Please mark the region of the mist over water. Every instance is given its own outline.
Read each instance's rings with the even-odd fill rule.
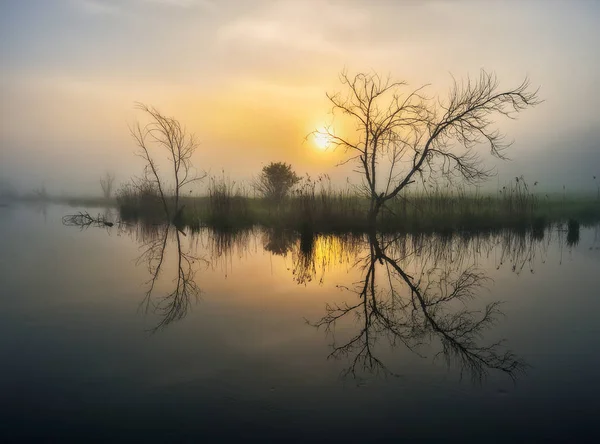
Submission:
[[[23,206],[0,209],[0,228],[13,236],[3,237],[0,257],[3,300],[1,352],[10,357],[3,366],[2,435],[12,438],[86,439],[91,429],[99,431],[99,439],[169,439],[173,437],[305,439],[317,431],[339,438],[388,437],[397,432],[397,421],[403,421],[407,439],[484,439],[490,429],[502,424],[496,440],[589,437],[594,433],[587,419],[592,413],[599,388],[593,381],[598,362],[596,271],[600,262],[600,227],[581,228],[575,236],[566,225],[539,233],[506,231],[493,234],[433,235],[303,235],[297,232],[257,229],[234,232],[177,230],[173,227],[117,224],[111,227],[83,227],[64,225],[61,218],[72,209],[53,205],[41,208]],[[453,411],[469,417],[469,428],[448,425],[448,421],[462,421]],[[27,412],[44,411],[33,419]],[[226,428],[232,420],[240,427]]]

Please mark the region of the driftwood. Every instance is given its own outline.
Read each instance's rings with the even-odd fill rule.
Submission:
[[[115,224],[107,220],[105,217],[98,214],[97,217],[93,217],[87,212],[78,212],[78,213],[69,215],[65,215],[62,219],[62,223],[67,226],[77,226],[82,228],[86,228],[91,226],[98,227],[111,227]]]

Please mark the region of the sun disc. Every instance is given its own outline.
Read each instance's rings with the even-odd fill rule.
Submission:
[[[324,150],[328,148],[330,144],[330,137],[327,133],[323,132],[320,131],[315,134],[314,141],[315,144],[319,149]]]

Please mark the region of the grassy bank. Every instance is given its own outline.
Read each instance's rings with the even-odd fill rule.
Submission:
[[[528,194],[504,192],[494,196],[478,196],[466,193],[436,193],[405,196],[391,201],[380,214],[378,228],[382,231],[416,233],[464,231],[492,231],[506,228],[539,230],[551,224],[575,223],[586,225],[600,223],[600,202],[596,197],[576,196],[551,197]],[[318,232],[362,232],[367,230],[368,199],[346,192],[303,190],[278,203],[259,198],[248,197],[236,192],[234,186],[223,184],[212,188],[208,196],[181,198],[181,204],[185,206],[181,223],[192,228],[205,226],[228,229],[239,229],[256,226]],[[155,219],[163,214],[162,205],[155,195],[118,201],[121,216],[126,219]]]

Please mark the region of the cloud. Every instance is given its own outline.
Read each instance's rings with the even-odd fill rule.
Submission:
[[[333,44],[329,42],[321,35],[304,31],[301,27],[288,26],[284,23],[276,21],[261,19],[244,19],[231,24],[222,29],[219,34],[219,38],[225,42],[241,42],[290,47],[297,50],[320,52],[338,52],[338,48]]]
[[[174,7],[172,8],[187,9],[196,8],[211,9],[215,7],[214,1],[209,0],[71,0],[73,4],[84,12],[93,15],[110,15],[125,14],[136,8],[146,8],[151,6]]]
[[[265,7],[258,11],[245,16],[238,17],[222,26],[218,33],[218,38],[221,42],[236,44],[256,44],[290,48],[295,50],[319,53],[339,53],[344,51],[343,43],[348,34],[355,33],[369,23],[369,15],[363,10],[346,5],[342,10],[329,2],[299,1],[281,1],[270,3]]]
[[[184,8],[200,7],[203,8],[214,8],[216,4],[212,1],[208,0],[133,0],[134,2],[141,3],[154,4],[166,6],[170,6]]]
[[[121,12],[121,6],[117,3],[99,0],[72,0],[76,7],[80,8],[84,12],[88,14],[95,15],[113,15],[117,14]]]

